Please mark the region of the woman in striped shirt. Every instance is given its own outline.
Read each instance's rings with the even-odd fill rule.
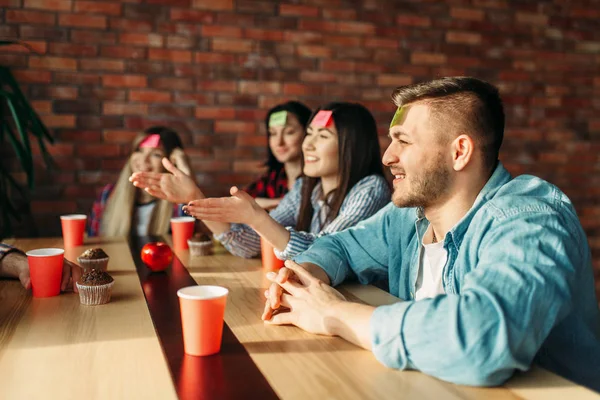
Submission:
[[[318,236],[343,230],[369,217],[390,201],[389,186],[383,175],[376,124],[370,112],[363,105],[348,103],[331,103],[318,110],[311,119],[302,147],[304,161],[303,176],[297,180],[292,189],[270,213],[263,210],[248,194],[233,187],[229,198],[207,199],[187,177],[164,159],[165,167],[173,174],[135,173],[131,179],[136,186],[145,188],[151,195],[177,202],[188,202],[184,209],[191,215],[202,220],[213,232],[218,240],[233,254],[250,258],[260,253],[260,235],[272,244],[280,258],[287,259],[307,249]]]

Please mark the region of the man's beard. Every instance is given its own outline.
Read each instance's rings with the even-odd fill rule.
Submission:
[[[427,207],[435,202],[445,195],[449,189],[450,185],[450,172],[442,163],[439,158],[432,166],[427,169],[423,170],[418,174],[410,177],[406,176],[405,181],[406,184],[394,189],[392,200],[397,207]]]

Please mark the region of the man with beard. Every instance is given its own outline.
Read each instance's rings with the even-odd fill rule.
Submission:
[[[262,319],[273,325],[292,324],[313,333],[340,336],[373,352],[378,360],[390,368],[418,370],[447,381],[470,385],[498,385],[518,370],[528,370],[533,362],[579,383],[600,390],[600,322],[594,288],[590,249],[571,201],[556,187],[534,176],[511,177],[498,159],[504,128],[504,108],[496,87],[471,77],[447,78],[398,88],[392,96],[398,109],[388,132],[392,140],[382,159],[394,176],[393,202],[374,216],[351,229],[323,237],[278,272],[266,275],[273,283],[266,293],[267,301]],[[332,287],[350,279],[365,284],[387,278],[391,292],[405,301],[377,308],[347,301]]]

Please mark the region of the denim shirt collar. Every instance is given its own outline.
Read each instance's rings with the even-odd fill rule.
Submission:
[[[488,200],[492,198],[502,186],[509,182],[512,178],[510,174],[504,167],[502,163],[498,161],[497,165],[491,176],[478,195],[474,203],[470,209],[456,225],[447,233],[445,241],[447,246],[450,241],[453,243],[457,250],[459,249],[465,234],[474,216]],[[424,210],[421,206],[416,209],[417,219],[417,226],[421,220],[427,221],[426,226],[422,228],[423,235],[429,224],[425,217]],[[421,239],[421,235],[417,229],[419,240]]]

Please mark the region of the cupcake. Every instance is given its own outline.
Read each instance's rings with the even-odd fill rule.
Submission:
[[[193,237],[188,240],[189,251],[191,256],[203,256],[207,255],[212,254],[213,247],[213,243],[211,238],[207,234],[201,233],[202,234],[197,234]]]
[[[109,259],[109,256],[100,248],[92,248],[83,252],[77,259],[78,263],[82,268],[84,273],[89,271],[93,269],[104,271],[106,271]]]
[[[107,303],[110,301],[112,289],[114,282],[113,278],[107,273],[100,270],[93,269],[88,272],[84,273],[76,283],[79,293],[80,299],[80,303],[86,305],[99,305]]]

